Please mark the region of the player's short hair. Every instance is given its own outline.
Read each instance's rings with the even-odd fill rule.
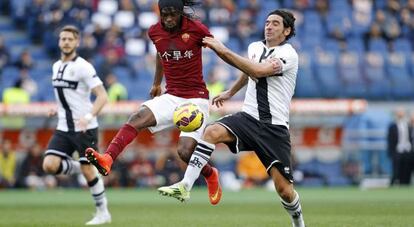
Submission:
[[[71,32],[74,36],[74,37],[78,39],[80,35],[80,31],[79,30],[76,26],[71,25],[67,25],[63,27],[60,30],[59,35],[62,32]]]
[[[290,12],[286,10],[281,9],[275,10],[269,13],[268,16],[273,15],[277,15],[282,17],[283,19],[283,24],[285,28],[291,27],[291,31],[289,35],[287,37],[286,35],[286,40],[287,40],[296,35],[295,24],[295,20],[296,20],[293,14]]]

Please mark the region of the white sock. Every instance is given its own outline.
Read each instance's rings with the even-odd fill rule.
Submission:
[[[81,171],[79,162],[71,159],[65,158],[64,157],[61,161],[61,163],[59,169],[56,174],[61,174],[68,175],[79,174]]]
[[[107,199],[105,194],[105,190],[103,181],[100,177],[96,177],[96,178],[89,182],[88,183],[89,188],[94,200],[95,200],[95,204],[98,212],[108,212],[107,209]]]
[[[297,192],[295,191],[294,190],[295,196],[295,197],[291,203],[287,202],[282,199],[281,200],[282,205],[283,205],[287,212],[291,215],[293,227],[303,227],[305,226],[304,223],[301,206],[299,196]]]
[[[180,182],[184,183],[184,185],[187,190],[191,190],[195,181],[197,180],[203,167],[207,164],[210,159],[211,155],[215,148],[215,145],[207,142],[203,141],[200,140],[197,145],[191,157],[182,181]]]

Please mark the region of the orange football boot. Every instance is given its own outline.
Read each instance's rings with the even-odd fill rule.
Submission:
[[[93,164],[98,170],[101,175],[106,176],[109,174],[113,161],[112,157],[108,154],[101,154],[93,149],[94,148],[87,148],[85,152],[85,156],[91,164]]]
[[[210,203],[213,205],[215,205],[219,203],[222,195],[222,189],[219,180],[219,173],[217,169],[213,167],[212,166],[213,171],[211,175],[207,178],[205,178],[207,185]]]

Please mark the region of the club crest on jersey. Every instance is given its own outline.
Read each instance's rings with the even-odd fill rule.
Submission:
[[[184,35],[183,33],[181,37],[184,42],[187,43],[190,38],[190,35],[188,33],[184,33]]]

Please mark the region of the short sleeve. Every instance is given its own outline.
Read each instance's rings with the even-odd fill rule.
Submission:
[[[200,22],[197,22],[202,37],[213,37],[213,35],[212,35],[207,27],[208,26],[206,26]]]
[[[148,30],[147,35],[148,33],[148,36],[151,40],[153,43],[154,41],[153,37],[155,26],[156,25],[152,25]]]
[[[282,53],[278,54],[278,57],[276,58],[279,58],[282,64],[282,73],[298,67],[298,55],[294,49],[292,48],[287,48],[283,50]]]
[[[81,70],[80,75],[82,75],[84,81],[87,85],[88,87],[92,89],[98,86],[103,84],[103,83],[99,77],[97,75],[95,68],[89,63],[87,63]]]
[[[254,49],[255,43],[251,43],[248,47],[247,52],[248,53],[248,57],[249,59],[253,59],[254,51],[255,47]]]

